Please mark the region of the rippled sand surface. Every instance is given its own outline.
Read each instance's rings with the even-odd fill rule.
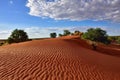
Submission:
[[[116,57],[114,56],[108,55],[88,49],[82,46],[82,44],[78,44],[77,40],[75,39],[73,42],[73,38],[58,38],[56,39],[36,40],[15,44],[4,46],[0,47],[0,80],[120,80],[120,57]]]

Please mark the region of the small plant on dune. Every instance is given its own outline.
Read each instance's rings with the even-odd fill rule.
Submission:
[[[10,43],[14,43],[14,40],[10,37],[7,39],[7,43],[12,44]]]
[[[74,35],[74,33],[72,33],[68,30],[64,30],[63,33],[64,34],[59,34],[59,37],[71,35]]]
[[[21,30],[15,29],[7,40],[8,43],[16,43],[23,42],[28,40],[28,36],[26,32],[23,31],[25,30]]]
[[[109,36],[108,40],[109,39],[112,43],[115,43],[120,44],[120,36]]]
[[[108,39],[113,42],[115,42],[117,39],[117,37],[113,36],[109,36]]]
[[[74,33],[74,35],[79,35],[80,31],[76,30]]]
[[[75,32],[74,30],[74,35],[79,36],[81,37],[83,34],[84,33],[77,30]]]
[[[64,30],[64,31],[63,35],[66,36],[71,34],[72,33],[68,30]]]
[[[50,33],[50,37],[52,38],[56,38],[57,34],[55,33]]]
[[[71,35],[74,35],[74,33],[71,33]]]
[[[0,43],[0,47],[1,46],[5,43],[1,42],[3,43]]]
[[[64,35],[60,34],[59,33],[59,37],[62,37]]]
[[[85,39],[87,39],[92,41],[99,42],[106,44],[109,44],[111,42],[108,40],[108,36],[106,32],[106,31],[99,28],[94,28],[96,29],[93,28],[91,28],[86,31],[88,32],[86,32],[81,36]]]
[[[119,45],[120,43],[120,37],[116,40]]]

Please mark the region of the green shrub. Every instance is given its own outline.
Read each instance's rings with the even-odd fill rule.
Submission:
[[[86,39],[97,42],[101,42],[107,44],[111,43],[110,42],[108,39],[108,35],[105,33],[107,32],[99,28],[94,28],[96,29],[92,28],[91,28],[86,31],[88,32],[86,32],[81,36],[85,39]]]
[[[8,43],[16,43],[23,42],[28,40],[28,36],[27,33],[22,30],[15,29],[7,40]]]
[[[64,35],[60,34],[59,33],[59,37],[62,37]]]
[[[50,37],[52,38],[56,38],[57,34],[55,33],[50,33]]]
[[[10,36],[7,40],[8,43],[10,44],[15,42]]]
[[[116,36],[110,36],[107,38],[111,41],[115,41],[119,38]]]
[[[5,43],[1,42],[3,43],[0,43],[0,47],[1,46]]]
[[[119,45],[120,43],[120,37],[116,40]]]
[[[72,33],[68,30],[64,30],[64,31],[63,35],[66,36],[71,34]]]
[[[74,35],[74,33],[71,33],[71,35]]]
[[[79,35],[80,33],[81,32],[77,30],[73,33],[76,35]]]

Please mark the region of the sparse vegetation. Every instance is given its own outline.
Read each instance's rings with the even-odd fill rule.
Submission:
[[[71,35],[71,32],[69,30],[65,30],[64,29],[63,34],[59,34],[59,37]]]
[[[29,40],[28,37],[27,33],[25,32],[23,31],[25,30],[21,30],[15,29],[7,40],[8,43],[16,43],[23,42]]]
[[[71,34],[72,33],[68,30],[64,30],[64,31],[63,35],[66,36]]]
[[[74,35],[74,33],[71,33],[71,35]]]
[[[59,33],[59,37],[62,37],[64,35],[60,34]]]
[[[96,50],[97,48],[97,44],[94,42],[93,41],[91,45],[93,50]]]
[[[113,42],[115,42],[117,39],[117,37],[115,36],[109,36],[108,39]]]
[[[0,47],[1,46],[5,43],[1,42],[3,43],[0,43]]]
[[[7,40],[7,41],[9,44],[14,43],[14,41],[10,36]]]
[[[50,33],[50,37],[52,38],[56,38],[57,34],[55,33]]]
[[[80,31],[76,30],[74,33],[74,35],[79,35]]]
[[[85,39],[87,39],[92,41],[99,42],[106,44],[109,44],[110,42],[110,40],[108,40],[108,34],[107,36],[106,31],[99,28],[94,28],[96,29],[93,28],[91,28],[86,31],[88,32],[86,32],[81,36]]]
[[[109,39],[112,43],[115,43],[120,44],[120,36],[109,36],[108,40]]]
[[[70,34],[76,36],[80,36],[80,38],[82,34],[83,36],[83,32],[78,31],[80,30],[75,30],[77,31],[73,31],[75,32]]]
[[[120,43],[120,37],[116,40],[119,45]]]

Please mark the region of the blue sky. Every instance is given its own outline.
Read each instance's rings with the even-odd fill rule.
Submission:
[[[119,8],[120,6],[116,4],[120,2],[119,0],[113,0],[114,2],[109,3],[103,1],[105,0],[101,0],[101,2],[96,2],[93,0],[87,0],[89,1],[83,0],[83,2],[80,0],[60,0],[62,1],[54,0],[56,1],[50,0],[52,1],[47,0],[47,3],[46,0],[2,0],[0,3],[0,38],[2,39],[6,39],[10,34],[12,30],[16,29],[16,28],[25,30],[28,34],[30,38],[47,37],[49,37],[49,33],[51,32],[55,32],[60,33],[65,29],[69,29],[71,31],[77,30],[77,29],[81,31],[86,31],[88,28],[93,27],[100,27],[106,30],[107,30],[109,35],[120,35],[120,10]],[[100,6],[101,6],[105,7],[105,11],[104,8],[100,7],[99,7]],[[111,6],[104,6],[108,4]],[[113,8],[114,5],[115,10],[111,9]],[[90,8],[89,10],[89,6],[93,6]],[[107,0],[105,1],[109,1],[111,0]],[[98,4],[100,5],[98,6],[97,6]],[[119,1],[117,2],[114,1]]]

